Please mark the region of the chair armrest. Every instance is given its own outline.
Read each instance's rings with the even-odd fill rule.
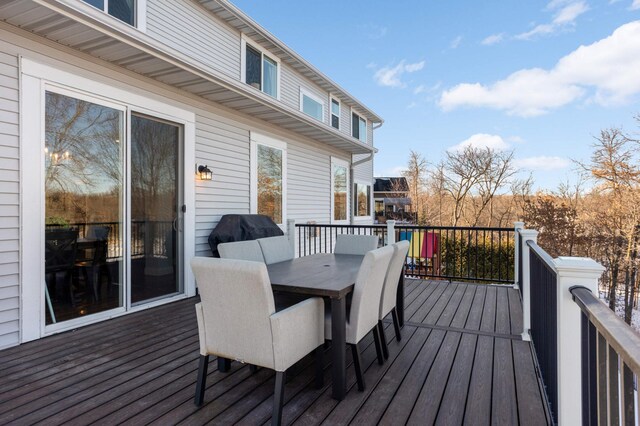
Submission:
[[[195,306],[197,321],[199,337],[200,353],[202,355],[209,355],[206,347],[206,334],[205,330],[203,309],[201,303],[197,303]]]
[[[272,314],[270,318],[273,339],[275,371],[284,371],[319,346],[324,343],[324,301],[320,298],[316,297],[308,299],[279,312]]]

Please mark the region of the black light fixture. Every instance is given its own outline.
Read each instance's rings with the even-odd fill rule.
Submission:
[[[212,180],[212,172],[208,167],[207,165],[201,165],[197,168],[199,176],[201,180]]]

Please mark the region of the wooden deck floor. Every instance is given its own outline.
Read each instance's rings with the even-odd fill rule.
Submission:
[[[363,352],[366,392],[356,391],[354,372],[350,362],[347,373],[348,395],[341,403],[332,399],[328,352],[325,361],[325,388],[318,390],[313,387],[313,370],[311,357],[296,365],[288,375],[285,393],[284,422],[297,425],[326,424],[474,424],[537,425],[548,423],[529,343],[519,340],[522,318],[518,291],[505,287],[428,281],[406,280],[406,322],[401,343],[396,342],[389,322],[386,329],[391,358],[382,366],[377,365],[371,335]],[[57,335],[0,352],[0,424],[86,425],[141,424],[264,424],[270,421],[274,380],[272,371],[261,369],[252,375],[248,367],[234,362],[230,373],[218,373],[212,360],[204,405],[199,410],[193,403],[198,353],[198,339],[194,308],[194,298]]]

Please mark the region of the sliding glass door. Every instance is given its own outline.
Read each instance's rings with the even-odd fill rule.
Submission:
[[[45,92],[45,157],[44,161],[45,219],[45,322],[49,324],[74,319],[124,306],[123,281],[124,250],[120,243],[123,239],[124,207],[123,184],[125,111],[114,106],[108,106],[53,92]]]
[[[180,156],[181,126],[136,114],[131,119],[131,302],[135,304],[181,292],[179,276],[180,272],[180,232],[179,209],[182,204],[180,197]]]
[[[133,112],[128,107],[61,90],[45,92],[44,196],[45,200],[44,246],[44,271],[45,321],[47,325],[74,320],[117,309],[122,310],[182,292],[182,238],[181,233],[182,179],[182,126]]]

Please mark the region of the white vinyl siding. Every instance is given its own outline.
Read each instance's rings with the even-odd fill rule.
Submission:
[[[216,16],[190,1],[160,0],[147,0],[147,34],[175,49],[197,59],[204,64],[221,71],[235,78],[240,80],[240,34],[219,20]]]
[[[195,164],[207,164],[213,173],[213,181],[204,181],[196,180],[196,225],[195,248],[197,256],[210,256],[211,252],[208,244],[208,236],[223,214],[249,213],[250,205],[249,201],[250,181],[249,148],[249,131],[236,123],[205,111],[199,111],[196,120],[196,155]]]
[[[0,52],[0,235],[0,349],[9,346],[17,344],[19,340],[19,296],[20,292],[19,281],[19,250],[20,246],[19,233],[19,174],[19,97],[18,60],[16,55]]]
[[[211,256],[207,238],[223,214],[250,212],[250,131],[267,134],[287,143],[287,217],[301,223],[312,221],[319,223],[329,223],[331,218],[331,156],[350,162],[350,154],[238,112],[179,93],[175,90],[153,80],[124,71],[120,73],[113,68],[100,66],[101,61],[80,52],[71,54],[67,48],[56,49],[5,29],[0,29],[0,53],[0,74],[0,218],[0,338],[0,348],[18,344],[20,337],[19,329],[20,307],[21,282],[20,253],[20,189],[18,120],[19,116],[18,55],[65,70],[116,88],[145,96],[195,113],[195,145],[191,145],[190,168],[195,175],[194,165],[207,164],[213,173],[213,181],[195,180],[195,199],[187,205],[188,213],[194,214],[195,239],[186,248],[194,250],[196,255]],[[173,7],[175,3],[161,0],[149,0],[149,5]],[[299,89],[297,84],[293,98],[293,105],[297,110]],[[343,129],[349,130],[349,120],[342,119]],[[342,104],[342,115],[351,108]],[[236,51],[239,59],[240,45],[238,36]],[[181,4],[177,7],[195,8]],[[370,166],[368,176],[373,176]]]

